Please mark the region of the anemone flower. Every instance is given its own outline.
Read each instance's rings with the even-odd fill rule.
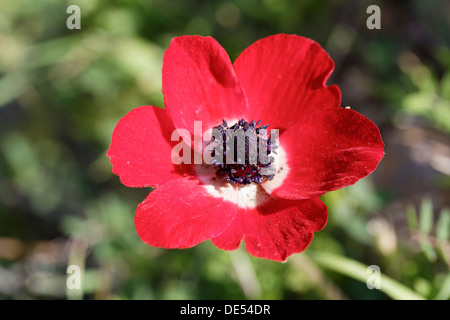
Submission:
[[[138,205],[135,217],[136,230],[142,241],[156,247],[173,248],[189,248],[209,239],[220,249],[235,250],[244,239],[246,250],[253,256],[280,261],[286,260],[291,254],[303,251],[311,243],[314,233],[325,226],[328,215],[327,208],[318,197],[326,193],[352,184],[374,171],[384,154],[381,136],[375,124],[352,109],[340,107],[341,93],[336,85],[326,86],[326,82],[334,67],[333,61],[317,42],[295,35],[278,34],[259,40],[242,52],[233,64],[224,49],[212,37],[184,36],[173,39],[163,57],[162,80],[165,109],[152,106],[139,107],[132,110],[119,121],[113,133],[111,145],[107,154],[113,166],[113,173],[119,175],[122,183],[130,187],[154,187],[144,201]],[[243,129],[258,132],[269,127],[278,129],[279,134],[277,148],[266,148],[266,153],[272,158],[268,165],[244,163],[239,165],[183,161],[174,161],[174,152],[179,151],[183,142],[198,155],[205,143],[198,149],[190,143],[200,136],[195,127],[199,122],[202,128],[200,137],[214,129],[220,131]],[[190,149],[183,148],[182,155],[191,160]],[[270,141],[258,134],[258,140]]]

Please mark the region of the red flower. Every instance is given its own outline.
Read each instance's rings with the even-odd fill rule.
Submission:
[[[316,42],[299,36],[280,34],[259,40],[244,51],[233,64],[222,47],[211,37],[189,36],[174,38],[164,56],[162,74],[166,110],[151,106],[137,107],[121,119],[114,131],[108,155],[113,165],[113,173],[119,175],[123,184],[132,187],[156,187],[138,207],[135,218],[137,232],[143,241],[153,246],[168,248],[188,248],[210,238],[217,247],[226,250],[235,250],[244,239],[248,252],[254,256],[283,261],[291,254],[303,251],[311,242],[314,232],[321,230],[327,222],[327,208],[318,197],[329,191],[353,184],[373,171],[383,156],[383,145],[378,128],[369,120],[353,110],[340,108],[340,91],[336,85],[324,86],[334,67],[333,61]],[[171,134],[175,128],[185,129],[194,134],[194,121],[202,121],[203,131],[222,124],[224,118],[230,127],[239,119],[261,121],[280,131],[275,176],[269,177],[255,173],[255,182],[244,184],[245,176],[238,176],[231,184],[232,169],[227,169],[228,180],[220,179],[213,165],[175,165],[171,160],[172,147],[179,141],[171,142]]]

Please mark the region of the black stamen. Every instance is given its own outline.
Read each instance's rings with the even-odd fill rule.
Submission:
[[[254,120],[249,123],[243,119],[239,119],[237,123],[229,127],[227,122],[224,119],[222,125],[217,125],[214,129],[219,131],[222,135],[223,141],[223,148],[221,148],[223,156],[223,163],[212,162],[217,167],[216,176],[233,184],[238,184],[247,185],[253,183],[259,184],[267,180],[272,180],[276,172],[276,170],[273,164],[274,158],[269,156],[272,152],[276,154],[275,150],[277,146],[273,144],[272,138],[276,136],[266,133],[264,136],[260,135],[260,129],[266,130],[269,126],[265,125],[258,127],[261,121],[260,119],[256,124]],[[238,158],[237,148],[234,148],[234,154],[231,159],[239,163],[226,164],[227,152],[232,149],[227,143],[229,140],[235,147],[233,133],[240,129],[246,132],[250,129],[256,136],[256,141],[253,140],[252,143],[257,143],[256,153],[257,163],[250,163],[250,152],[255,150],[250,148],[250,139],[245,138],[245,159]],[[260,152],[265,152],[270,163],[260,163]],[[219,139],[212,137],[212,141],[219,142]],[[213,150],[211,154],[214,157],[217,153]],[[226,130],[232,130],[231,133]]]

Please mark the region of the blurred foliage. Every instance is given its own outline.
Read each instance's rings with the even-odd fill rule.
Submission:
[[[376,289],[370,291],[361,277],[361,265],[379,265],[383,274],[426,298],[450,299],[449,223],[450,151],[450,47],[450,4],[445,1],[326,1],[250,0],[242,1],[114,0],[43,1],[18,0],[0,2],[0,297],[8,299],[242,299],[248,298],[281,299],[385,299],[393,296]],[[163,106],[161,87],[162,56],[172,37],[187,34],[211,35],[220,42],[234,60],[243,49],[264,36],[284,32],[310,37],[320,43],[335,61],[336,68],[329,82],[340,85],[343,98],[342,105],[349,105],[378,123],[386,144],[386,156],[375,173],[355,185],[325,195],[323,199],[329,208],[329,222],[303,254],[295,255],[283,264],[252,257],[243,250],[228,252],[217,249],[208,241],[194,248],[183,250],[167,250],[149,247],[141,242],[134,229],[133,219],[135,208],[150,190],[125,188],[113,174],[106,153],[115,124],[126,112],[139,105]],[[82,291],[66,290],[66,268],[74,263],[83,269]],[[365,11],[371,3],[381,7],[382,30],[368,30],[365,25],[368,16]],[[66,9],[71,3],[81,7],[81,30],[68,30]],[[354,276],[338,270],[348,270],[344,257],[361,262],[349,262],[357,270]],[[398,154],[407,155],[408,164],[401,158]]]

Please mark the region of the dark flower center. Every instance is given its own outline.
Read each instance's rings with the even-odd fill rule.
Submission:
[[[253,183],[259,184],[267,180],[272,180],[276,172],[274,164],[274,157],[270,156],[271,153],[276,153],[277,146],[275,142],[276,135],[274,131],[267,132],[268,125],[262,125],[258,127],[260,120],[255,124],[255,121],[248,122],[241,118],[238,122],[230,127],[224,119],[222,125],[214,126],[211,141],[216,142],[216,148],[210,153],[213,158],[211,163],[217,167],[216,176],[233,184],[247,185]]]

